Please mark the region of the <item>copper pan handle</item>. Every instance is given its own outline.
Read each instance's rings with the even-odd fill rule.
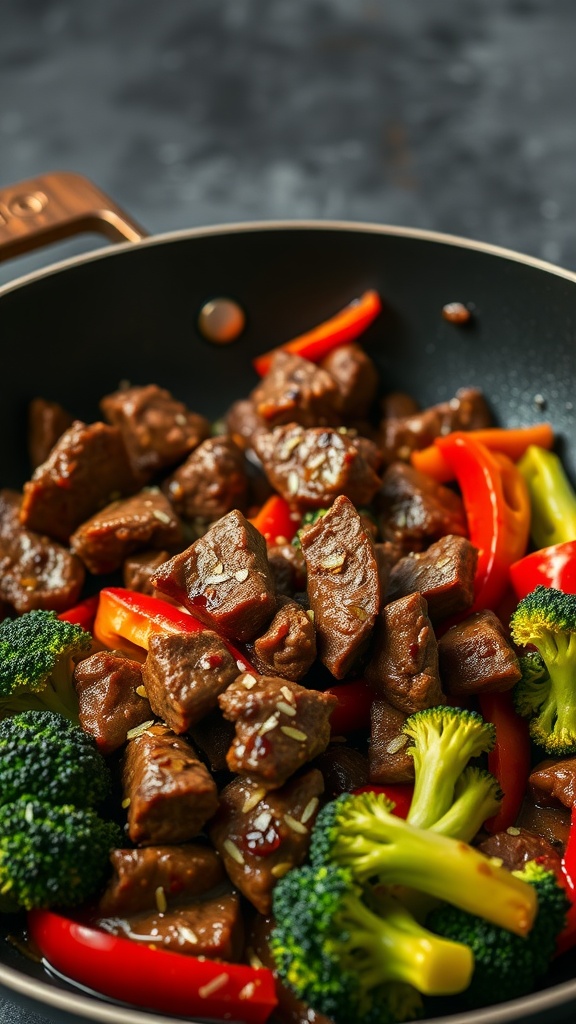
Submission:
[[[81,175],[69,172],[52,172],[0,189],[0,261],[19,255],[48,244],[85,232],[98,232],[113,241],[127,241],[136,242],[146,237],[147,233],[91,182]]]

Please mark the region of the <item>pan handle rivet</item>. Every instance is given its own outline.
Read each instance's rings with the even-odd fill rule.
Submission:
[[[198,318],[198,328],[200,332],[207,340],[217,344],[229,344],[238,338],[245,327],[246,319],[244,312],[237,302],[229,298],[219,297],[208,301],[202,306]]]
[[[39,191],[31,193],[27,193],[14,196],[9,203],[9,208],[12,215],[18,217],[34,216],[42,211],[48,203],[48,199],[44,193]]]

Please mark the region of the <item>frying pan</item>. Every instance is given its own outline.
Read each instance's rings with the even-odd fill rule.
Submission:
[[[264,222],[196,229],[150,237],[84,177],[57,172],[0,191],[0,259],[84,230],[98,230],[125,243],[59,263],[0,288],[0,486],[20,487],[30,473],[26,453],[25,429],[28,400],[37,395],[59,401],[76,416],[89,421],[100,418],[97,400],[123,382],[162,384],[196,411],[215,418],[256,384],[251,357],[317,324],[369,288],[379,290],[385,310],[365,335],[366,347],[379,366],[384,390],[408,390],[424,406],[449,398],[464,384],[483,388],[498,423],[511,426],[551,420],[558,435],[558,447],[573,481],[576,477],[576,275],[527,256],[465,239],[416,230],[345,222]],[[112,1005],[57,980],[5,942],[0,945],[0,985],[10,997],[62,1022],[67,1012],[83,1020],[132,1024],[168,1024],[173,1018]],[[576,985],[568,956],[555,963],[546,988],[532,996],[471,1013],[437,1018],[438,1024],[558,1024],[576,1017]],[[206,301],[220,295],[235,299],[246,313],[246,329],[237,341],[223,348],[204,339],[197,329],[198,312]],[[444,320],[440,311],[451,300],[474,305],[470,325],[462,328]]]

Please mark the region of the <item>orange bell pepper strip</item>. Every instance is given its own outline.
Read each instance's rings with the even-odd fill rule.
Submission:
[[[265,538],[268,544],[277,544],[291,541],[300,525],[301,517],[298,513],[294,513],[286,500],[279,495],[273,494],[262,506],[256,515],[250,518],[249,522],[258,529]]]
[[[520,810],[525,795],[531,764],[531,744],[527,722],[516,713],[510,691],[501,693],[481,693],[478,698],[480,710],[483,718],[495,726],[496,738],[493,750],[488,753],[488,769],[497,780],[503,792],[503,798],[499,810],[496,815],[486,821],[484,827],[493,834],[514,825]]]
[[[469,539],[478,550],[478,561],[475,582],[475,595],[472,607],[467,613],[487,608],[495,609],[504,596],[509,584],[509,567],[525,554],[529,538],[530,510],[529,494],[522,474],[508,457],[498,452],[492,452],[483,444],[464,432],[455,432],[437,440],[437,444],[450,465],[461,491],[468,525]]]
[[[309,331],[279,346],[256,357],[253,361],[254,368],[260,376],[265,376],[269,371],[273,357],[278,351],[282,351],[299,355],[313,362],[318,362],[336,347],[354,340],[367,329],[381,311],[382,305],[379,294],[374,290],[367,290],[359,298],[354,300],[332,317]]]
[[[480,442],[493,451],[499,451],[506,455],[513,461],[520,459],[530,445],[535,445],[550,450],[554,443],[554,433],[551,424],[544,423],[521,428],[490,428],[467,431],[467,435]],[[440,483],[447,483],[454,479],[454,473],[449,461],[444,456],[437,442],[425,448],[411,452],[410,460],[414,468],[430,476]]]

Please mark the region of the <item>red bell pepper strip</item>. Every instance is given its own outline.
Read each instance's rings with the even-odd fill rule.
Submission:
[[[561,865],[564,884],[565,889],[571,904],[567,914],[566,924],[557,941],[556,954],[561,954],[576,945],[576,803],[572,808],[570,829],[564,854]]]
[[[147,650],[150,636],[155,633],[192,633],[204,631],[207,627],[190,613],[158,598],[122,588],[105,588],[100,593],[98,609],[94,625],[94,636],[103,645],[112,649],[125,650],[131,654],[135,648]],[[240,671],[254,671],[246,657],[226,639],[222,638],[232,655],[236,660]]]
[[[28,916],[28,931],[31,938],[48,964],[62,975],[107,997],[147,1009],[187,1018],[212,1018],[242,1020],[250,1024],[264,1024],[277,1004],[273,973],[267,967],[259,968],[194,957],[156,948],[123,937],[119,937],[47,910],[32,910]]]
[[[356,789],[352,793],[358,794],[369,792],[384,795],[394,803],[393,813],[401,818],[406,819],[410,808],[413,796],[414,788],[411,783],[395,783],[382,786],[367,785]]]
[[[540,549],[529,554],[510,566],[510,578],[516,595],[519,601],[539,585],[550,587],[572,594],[576,593],[576,539]]]
[[[496,732],[496,740],[494,748],[488,755],[488,769],[496,778],[504,794],[501,806],[497,814],[485,822],[485,828],[492,833],[503,831],[515,823],[525,795],[531,763],[531,744],[527,722],[516,713],[510,691],[501,693],[481,693],[478,699],[481,714],[485,720],[494,724]]]
[[[542,423],[531,426],[519,428],[489,428],[467,431],[468,436],[482,443],[491,450],[502,452],[514,461],[518,460],[531,444],[550,450],[554,443],[554,433],[550,423]],[[433,477],[438,483],[446,483],[454,479],[452,467],[442,453],[438,445],[435,443],[425,448],[413,451],[410,457],[413,467]]]
[[[366,330],[380,312],[382,307],[380,296],[375,290],[368,290],[332,317],[304,334],[253,359],[253,367],[260,376],[265,376],[269,371],[273,357],[279,351],[283,351],[301,356],[313,362],[318,362],[336,347],[354,340]]]
[[[331,714],[330,719],[331,735],[336,736],[346,736],[352,733],[370,728],[370,711],[375,698],[374,690],[363,680],[354,681],[338,684],[328,688],[326,692],[337,697],[338,702]]]
[[[57,618],[79,625],[88,632],[92,632],[99,601],[99,594],[88,598],[66,611],[59,614]]]
[[[300,525],[301,516],[293,511],[286,500],[279,495],[273,494],[262,506],[257,514],[249,519],[252,525],[256,527],[269,544],[274,544],[291,541]]]
[[[529,536],[530,506],[527,488],[521,473],[507,456],[489,450],[482,444],[463,432],[455,432],[436,441],[442,453],[451,464],[462,494],[467,519],[470,542],[478,549],[478,562],[475,581],[475,595],[473,605],[469,612],[497,606],[504,595],[509,581],[509,566],[525,554]]]

